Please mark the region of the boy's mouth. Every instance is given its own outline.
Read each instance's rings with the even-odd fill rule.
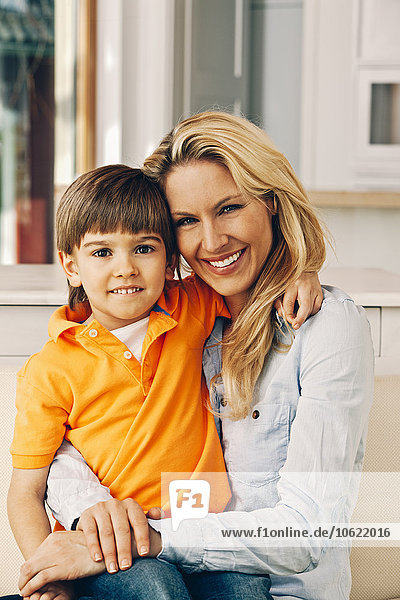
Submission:
[[[125,295],[128,294],[132,294],[138,292],[142,290],[142,288],[136,287],[132,287],[130,288],[117,288],[113,290],[110,291],[110,293],[117,294]]]

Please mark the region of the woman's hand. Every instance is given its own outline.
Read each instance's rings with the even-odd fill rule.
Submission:
[[[284,316],[294,329],[298,329],[310,315],[316,314],[320,309],[323,298],[323,294],[317,273],[304,273],[295,283],[288,287],[283,296],[275,301],[275,307],[279,315]],[[296,301],[298,306],[296,313]]]
[[[25,596],[24,600],[74,600],[75,596],[73,585],[74,584],[65,581],[57,582],[51,583],[45,586],[36,592],[29,596]]]
[[[27,597],[40,590],[52,582],[57,582],[61,580],[72,580],[105,572],[105,562],[94,562],[91,558],[82,532],[76,531],[68,532],[64,531],[52,533],[46,538],[29,559],[21,566],[19,585],[22,596]]]
[[[129,498],[121,501],[114,499],[104,502],[100,502],[84,511],[76,527],[84,533],[91,558],[96,562],[104,559],[108,573],[118,572],[118,567],[122,570],[128,569],[132,564],[132,556],[145,556],[149,554],[150,547],[149,528],[146,516],[139,504],[134,499]],[[148,516],[156,519],[161,517],[160,509],[154,508],[149,511]],[[132,544],[132,531],[133,531],[135,543]]]

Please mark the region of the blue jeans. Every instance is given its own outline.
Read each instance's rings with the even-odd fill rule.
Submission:
[[[138,559],[130,569],[113,574],[107,573],[77,581],[77,594],[80,600],[175,600],[273,600],[269,593],[270,583],[270,576],[259,576],[230,572],[205,572],[188,575],[183,574],[176,566],[156,559]]]

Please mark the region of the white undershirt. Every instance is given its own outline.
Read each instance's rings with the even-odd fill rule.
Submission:
[[[138,321],[117,329],[111,330],[111,333],[127,346],[138,361],[141,362],[142,346],[148,327],[149,321],[149,317],[146,317]]]
[[[129,349],[138,361],[141,362],[142,345],[148,328],[149,321],[149,317],[147,317],[123,327],[112,330],[109,331],[129,348]],[[93,315],[91,315],[84,323],[85,326],[93,319]]]

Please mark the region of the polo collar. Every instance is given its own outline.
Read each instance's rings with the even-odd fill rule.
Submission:
[[[79,328],[84,329],[84,323],[90,315],[91,313],[90,307],[86,304],[79,304],[76,308],[72,309],[67,305],[61,306],[51,315],[48,326],[48,332],[51,339],[57,341],[60,335],[66,331],[72,329],[77,329]]]

